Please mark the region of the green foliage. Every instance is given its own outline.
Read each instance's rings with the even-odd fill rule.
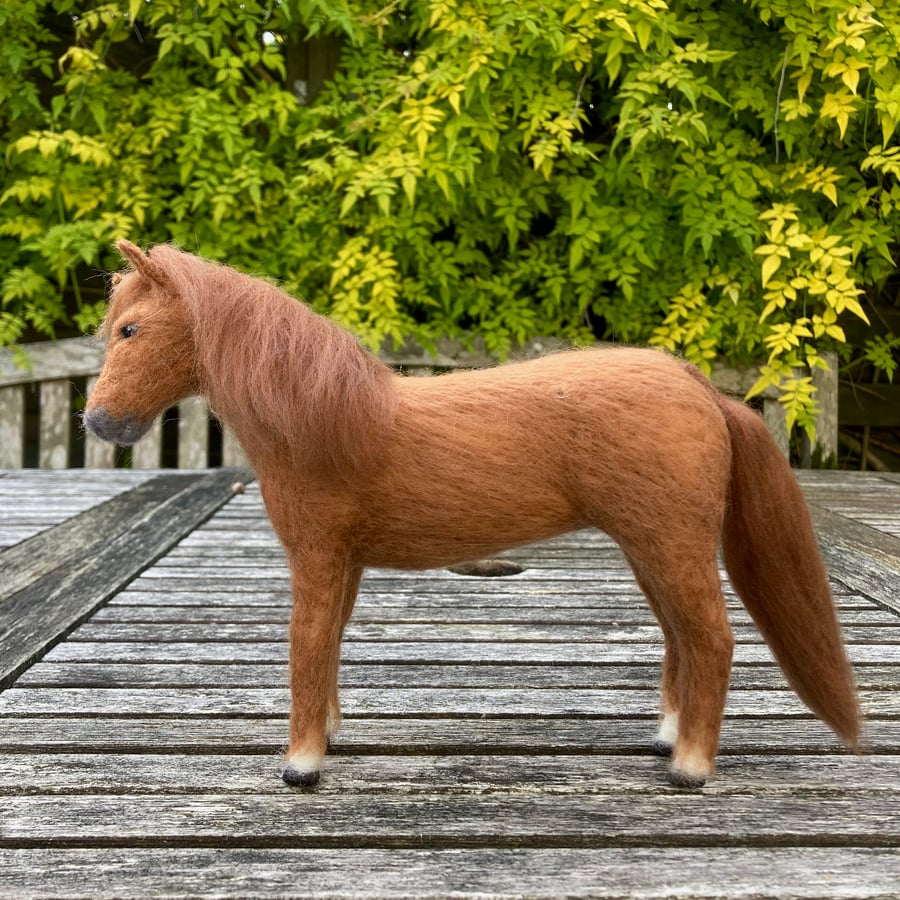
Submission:
[[[887,375],[888,381],[892,383],[894,375],[898,367],[897,359],[900,352],[900,336],[893,335],[889,337],[878,335],[868,342],[864,355],[865,360],[874,366],[876,370]]]
[[[6,166],[0,191],[0,343],[15,341],[29,328],[48,333],[71,317],[86,328],[102,314],[102,285],[92,274],[117,264],[110,245],[121,236],[148,243],[165,240],[281,279],[287,288],[341,319],[373,345],[412,334],[427,343],[441,333],[481,332],[493,351],[538,333],[587,340],[596,335],[666,347],[706,368],[717,354],[738,361],[766,359],[756,391],[780,383],[790,421],[811,429],[816,405],[808,375],[825,350],[844,344],[846,321],[869,318],[866,308],[891,279],[900,231],[900,11],[895,4],[828,0],[670,0],[385,0],[385,6],[355,0],[7,0],[0,7],[0,109]],[[890,378],[897,366],[898,341],[888,334],[868,344],[866,358]],[[313,73],[340,41],[340,63],[323,91],[312,97]]]

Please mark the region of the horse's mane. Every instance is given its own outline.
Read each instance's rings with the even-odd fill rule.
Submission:
[[[303,467],[328,467],[351,475],[376,453],[392,422],[398,399],[390,369],[358,345],[354,336],[268,282],[164,245],[152,249],[149,262],[161,271],[165,289],[179,297],[188,312],[192,326],[197,377],[214,413],[233,428],[251,457],[254,445],[264,452],[281,452]]]

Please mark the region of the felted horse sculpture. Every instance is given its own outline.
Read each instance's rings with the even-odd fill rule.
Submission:
[[[282,778],[293,786],[317,783],[329,738],[339,726],[338,671],[341,640],[365,566],[426,569],[478,558],[585,526],[601,528],[620,545],[661,627],[665,641],[660,728],[652,748],[671,757],[668,779],[680,787],[699,787],[713,774],[734,646],[716,563],[719,545],[732,583],[800,698],[852,748],[858,747],[860,720],[856,691],[810,518],[794,475],[757,414],[721,394],[694,368],[659,351],[628,348],[563,352],[530,362],[424,379],[397,377],[342,329],[266,282],[161,244],[146,255],[130,242],[117,245],[133,268],[115,277],[103,330],[108,343],[105,367],[87,404],[85,426],[101,438],[122,444],[137,442],[160,413],[188,395],[204,395],[215,413],[232,428],[255,469],[269,517],[284,548],[292,577],[289,746]]]

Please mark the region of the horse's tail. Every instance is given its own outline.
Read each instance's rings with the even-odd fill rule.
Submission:
[[[744,405],[717,394],[730,433],[732,448],[730,497],[725,516],[722,541],[724,560],[731,582],[773,652],[786,677],[803,702],[852,749],[859,749],[861,719],[854,677],[846,652],[827,576],[807,506],[792,470],[758,415]]]

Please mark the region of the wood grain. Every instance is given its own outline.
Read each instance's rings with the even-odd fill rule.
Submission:
[[[895,849],[846,848],[837,854],[832,848],[724,847],[694,849],[649,847],[537,848],[410,849],[357,848],[350,854],[344,849],[295,847],[189,848],[169,846],[161,848],[52,849],[52,878],[47,878],[48,852],[46,848],[0,850],[0,888],[10,895],[66,898],[89,895],[100,898],[165,896],[206,897],[449,897],[576,897],[605,898],[715,897],[796,898],[895,898],[898,873]]]
[[[0,689],[14,682],[15,676],[42,655],[182,537],[230,498],[234,472],[221,470],[208,475],[164,475],[122,497],[112,499],[103,513],[91,509],[82,515],[89,521],[73,520],[4,552],[0,560],[3,591],[0,601]],[[34,569],[44,558],[44,554],[51,558],[47,568]]]
[[[812,505],[813,522],[822,538],[823,552],[832,575],[856,590],[860,590],[883,606],[900,614],[900,538],[884,533],[873,527]]]
[[[13,469],[22,467],[24,456],[25,390],[23,386],[16,385],[5,387],[0,385],[0,469]]]
[[[41,468],[62,469],[68,466],[70,436],[72,415],[71,387],[68,379],[41,382],[39,392],[40,404],[39,463]]]

